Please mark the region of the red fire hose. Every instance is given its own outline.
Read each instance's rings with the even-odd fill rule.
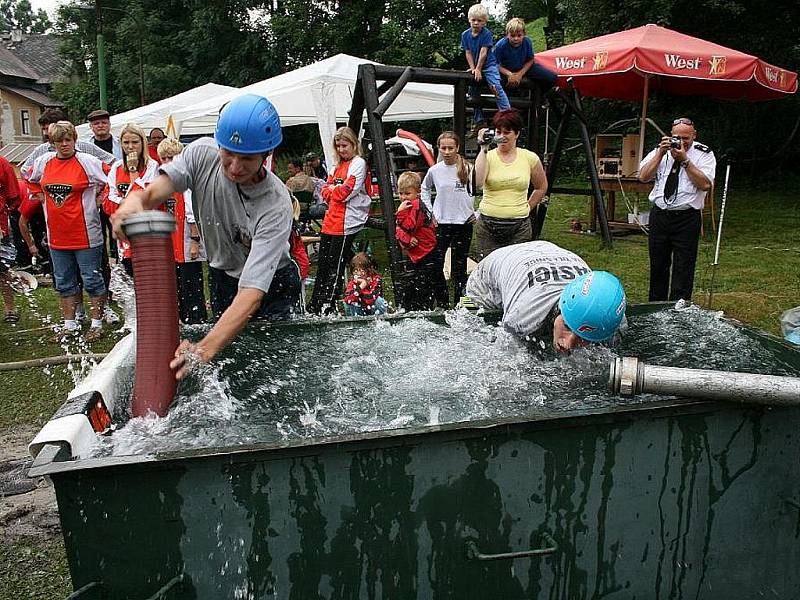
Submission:
[[[125,232],[131,243],[137,318],[136,335],[136,364],[132,406],[132,417],[144,416],[151,411],[162,417],[166,414],[175,396],[177,385],[174,373],[169,366],[179,342],[176,274],[171,235],[177,226],[171,214],[159,211],[146,211],[129,217],[123,224]]]
[[[399,137],[408,139],[416,143],[429,168],[435,164],[435,160],[432,154],[424,142],[420,137],[413,133],[402,129],[398,129],[395,134]]]

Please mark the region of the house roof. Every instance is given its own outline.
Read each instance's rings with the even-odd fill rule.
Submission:
[[[19,95],[41,106],[47,107],[58,106],[63,106],[64,103],[54,100],[45,94],[38,91],[25,88],[21,88],[13,86],[0,85],[0,89],[9,91]]]
[[[61,41],[61,37],[51,34],[34,34],[23,36],[22,40],[14,43],[8,47],[11,53],[31,71],[35,74],[37,83],[49,85],[55,81],[64,77],[67,64],[58,52]]]
[[[26,65],[22,60],[6,47],[0,45],[0,75],[4,75],[10,77],[29,79],[35,82],[40,76]]]
[[[39,146],[41,142],[35,143],[29,143],[13,143],[5,145],[0,150],[0,156],[5,157],[11,164],[21,164],[32,154],[33,150]]]

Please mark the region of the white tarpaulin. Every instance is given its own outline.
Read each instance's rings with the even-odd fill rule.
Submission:
[[[153,127],[159,127],[166,131],[169,117],[173,112],[190,107],[236,90],[238,88],[212,83],[206,84],[144,106],[111,116],[112,132],[117,136],[125,124],[131,122],[139,124],[148,133]],[[90,135],[90,130],[87,122],[77,127],[79,137],[84,138]],[[195,130],[191,125],[184,129],[183,133],[187,135],[207,133],[214,130],[205,129]]]
[[[225,103],[242,94],[253,93],[267,97],[276,106],[283,127],[302,124],[317,123],[327,164],[332,165],[333,159],[331,146],[337,123],[347,122],[359,64],[373,62],[343,54],[339,54],[318,62],[212,98],[205,102],[174,111],[172,117],[177,131],[181,134],[197,131],[213,132],[220,108]],[[408,83],[384,116],[384,121],[403,121],[453,117],[453,87],[448,85]]]

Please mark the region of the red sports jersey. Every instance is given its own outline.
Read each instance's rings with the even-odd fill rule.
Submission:
[[[45,196],[44,205],[45,217],[47,226],[49,246],[56,249],[69,250],[92,248],[102,245],[103,241],[100,218],[96,201],[98,191],[102,189],[106,182],[106,174],[103,163],[99,159],[84,153],[77,153],[66,159],[59,158],[55,152],[49,152],[36,159],[30,178],[30,192],[43,191]]]
[[[32,199],[30,196],[29,184],[24,180],[19,180],[20,187],[21,203],[19,207],[20,215],[25,217],[29,221],[40,212],[44,209],[42,203],[37,200]]]
[[[131,189],[131,174],[126,168],[123,160],[117,160],[112,166],[108,176],[107,195],[103,198],[102,209],[109,216],[115,212],[129,191],[142,190],[158,176],[158,163],[149,160],[143,170],[139,171],[134,179]],[[123,258],[131,258],[130,243],[118,241],[118,246]]]
[[[160,165],[162,161],[157,151],[157,147],[152,146],[148,144],[148,153],[150,157],[154,160]]]
[[[357,232],[362,228],[368,217],[371,200],[365,190],[365,182],[369,181],[370,177],[366,161],[359,156],[355,156],[351,160],[340,163],[329,177],[327,183],[321,190],[321,195],[328,205],[328,209],[323,220],[322,233],[330,235],[345,235]]]
[[[175,217],[177,227],[172,235],[172,239],[175,261],[181,263],[206,260],[205,248],[201,240],[199,244],[199,255],[192,260],[190,253],[190,225],[196,222],[194,216],[191,201],[191,190],[187,190],[183,193],[177,192],[170,198],[165,201],[162,205],[167,211]]]

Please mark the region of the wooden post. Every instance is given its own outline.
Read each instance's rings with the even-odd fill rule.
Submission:
[[[377,113],[378,101],[378,95],[375,65],[365,64],[359,66],[359,74],[361,79],[367,113],[368,125],[373,146],[373,167],[377,174],[382,204],[385,230],[385,236],[390,258],[390,269],[394,287],[395,299],[403,298],[402,271],[402,253],[395,237],[395,212],[392,182],[387,154],[385,150],[385,134],[382,120]]]
[[[358,74],[353,92],[351,108],[349,114],[348,126],[354,131],[358,137],[361,127],[364,108],[364,96],[362,76],[362,70],[365,64],[359,65]]]
[[[583,147],[586,158],[599,223],[603,239],[604,247],[609,248],[613,247],[605,208],[593,151],[589,134],[585,121],[579,119],[579,127]],[[577,89],[573,89],[573,93],[574,103],[578,110],[582,111],[580,95]]]
[[[649,85],[650,77],[645,74],[645,79],[643,95],[641,120],[639,138],[636,175],[638,176],[639,166],[644,156],[643,152],[645,141],[646,126],[649,92]]]
[[[564,112],[560,114],[560,120],[554,144],[554,149],[547,168],[547,173],[548,187],[546,195],[548,198],[554,185],[554,184],[563,148],[567,126],[572,112],[569,104],[565,103]],[[532,215],[532,237],[535,241],[540,236],[546,216],[547,208],[547,204],[540,204],[537,208],[535,215]],[[555,103],[551,103],[551,109],[558,113],[558,109],[555,105]]]
[[[529,143],[529,149],[541,157],[544,158],[539,149],[540,143],[539,128],[540,130],[540,114],[542,94],[539,86],[535,85],[532,90],[532,105],[529,109],[527,122]]]
[[[453,124],[453,130],[457,133],[461,140],[461,152],[464,152],[467,119],[466,118],[466,104],[467,82],[459,79],[453,86],[454,101]]]

